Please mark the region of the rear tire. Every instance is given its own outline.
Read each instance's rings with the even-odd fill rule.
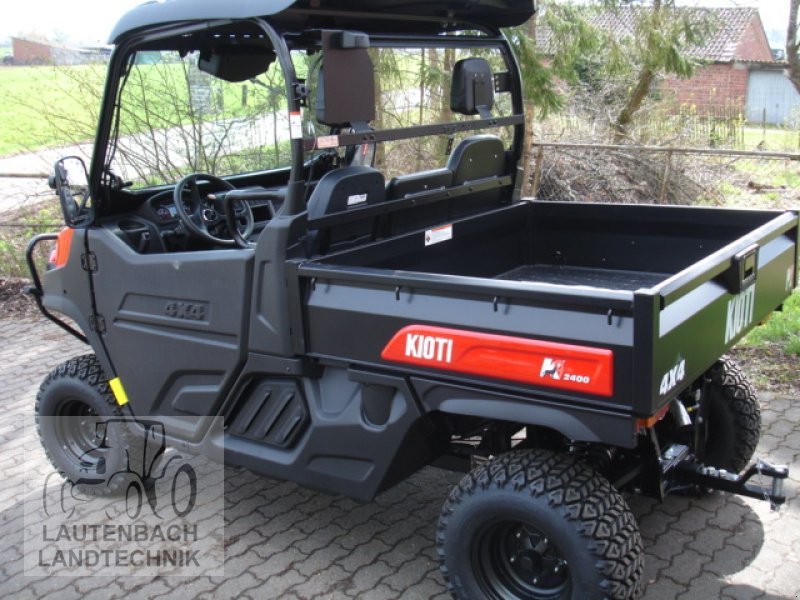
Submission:
[[[138,472],[141,453],[141,442],[125,423],[105,423],[110,419],[130,418],[130,412],[118,405],[108,384],[107,377],[95,355],[90,354],[68,360],[52,371],[42,383],[36,400],[35,413],[37,432],[47,457],[55,469],[81,491],[95,495],[110,495],[124,492],[125,477],[112,477],[118,473],[130,471]]]
[[[761,421],[760,406],[754,389],[737,365],[727,357],[723,357],[707,372],[710,379],[706,409],[708,434],[705,450],[704,463],[730,472],[737,473],[744,469],[750,461],[754,453],[760,437]]]
[[[437,529],[437,548],[441,569],[451,593],[459,600],[488,598],[553,599],[630,599],[639,597],[643,563],[642,542],[635,519],[625,501],[609,482],[577,459],[547,451],[514,451],[496,458],[468,473],[451,493],[443,507]]]

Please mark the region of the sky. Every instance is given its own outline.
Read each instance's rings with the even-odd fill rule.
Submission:
[[[87,44],[105,43],[108,34],[116,21],[125,11],[143,2],[140,0],[29,0],[12,3],[6,0],[6,6],[11,4],[13,8],[3,8],[0,23],[0,41],[12,35],[36,33],[57,41]],[[758,7],[772,47],[783,47],[788,16],[789,0],[678,0],[679,5],[717,7],[753,6]]]
[[[678,0],[678,5],[709,7],[757,7],[766,32],[772,47],[784,47],[789,13],[789,0]]]

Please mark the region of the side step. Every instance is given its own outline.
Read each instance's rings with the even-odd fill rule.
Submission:
[[[289,448],[293,446],[305,430],[310,420],[309,414],[305,399],[296,382],[289,379],[262,379],[251,383],[237,401],[231,416],[225,421],[228,433],[279,448]]]

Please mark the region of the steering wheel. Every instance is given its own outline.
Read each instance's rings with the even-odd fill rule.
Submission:
[[[203,198],[198,189],[198,182],[209,182],[213,187],[228,191],[236,189],[232,184],[216,176],[200,173],[194,173],[183,178],[175,185],[173,196],[178,217],[191,235],[218,245],[229,246],[236,245],[226,221],[226,207],[222,195],[208,194]],[[252,234],[254,226],[254,216],[248,203],[243,201],[233,201],[237,231],[242,238],[246,239]]]

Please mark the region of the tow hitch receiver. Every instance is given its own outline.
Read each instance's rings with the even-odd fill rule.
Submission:
[[[687,485],[693,485],[701,488],[717,490],[769,501],[773,510],[777,510],[786,500],[784,489],[784,481],[788,476],[788,466],[780,465],[773,465],[758,458],[756,463],[751,465],[741,474],[731,473],[727,471],[697,464],[690,460],[685,460],[676,464],[665,473],[666,477],[670,482],[672,487],[683,487]],[[751,483],[750,480],[756,476],[771,479],[771,483]]]

